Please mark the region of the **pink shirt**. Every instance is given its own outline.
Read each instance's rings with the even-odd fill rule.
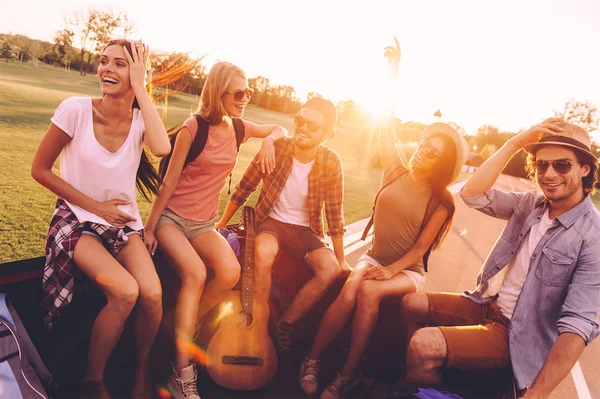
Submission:
[[[200,155],[184,167],[177,185],[166,206],[178,215],[186,219],[201,222],[210,220],[218,214],[220,193],[228,177],[237,163],[237,151],[235,133],[231,124],[227,136],[222,136],[215,133],[213,127],[209,126],[207,143]],[[198,124],[195,118],[191,117],[184,122],[184,126],[188,128],[191,133],[193,141],[197,132]],[[244,142],[252,136],[253,124],[243,121],[245,130]]]

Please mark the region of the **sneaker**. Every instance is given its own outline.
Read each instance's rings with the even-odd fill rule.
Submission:
[[[197,373],[194,363],[180,370],[182,371],[178,375],[173,365],[173,375],[169,377],[167,384],[168,389],[174,399],[200,399],[196,386],[197,378]]]
[[[102,379],[98,381],[93,381],[85,380],[81,382],[80,389],[80,399],[113,399],[104,383],[104,379]]]
[[[299,385],[303,392],[307,395],[311,396],[316,395],[318,388],[318,375],[320,364],[320,360],[311,360],[306,357],[301,364],[298,380]]]
[[[292,335],[295,329],[292,325],[286,322],[281,322],[275,326],[275,344],[276,350],[278,354],[285,354],[291,352]]]
[[[153,397],[153,392],[152,385],[148,369],[143,370],[135,370],[134,379],[131,394],[131,399],[148,399]]]
[[[339,371],[334,380],[321,394],[320,399],[336,399],[348,397],[348,394],[364,381],[361,373],[355,379],[344,377]]]

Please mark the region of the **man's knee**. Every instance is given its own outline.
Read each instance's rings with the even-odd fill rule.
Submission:
[[[332,251],[328,248],[320,248],[307,254],[306,259],[313,269],[316,277],[323,281],[324,284],[329,285],[333,284],[341,275],[342,270],[340,265]]]
[[[401,305],[401,312],[404,317],[410,320],[415,321],[425,322],[429,311],[429,302],[428,298],[427,293],[411,293],[406,295],[402,298]]]
[[[430,327],[417,330],[410,340],[407,352],[407,368],[413,367],[418,369],[439,367],[443,366],[447,353],[446,343],[440,328]]]
[[[255,253],[256,261],[260,263],[260,266],[268,265],[270,267],[274,261],[278,253],[279,249],[277,238],[271,234],[266,233],[262,233],[257,236],[255,244]]]

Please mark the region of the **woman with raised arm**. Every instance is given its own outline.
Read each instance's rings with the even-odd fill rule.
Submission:
[[[321,322],[311,350],[301,365],[298,382],[301,388],[309,396],[318,392],[318,374],[321,354],[352,318],[352,332],[348,358],[342,369],[321,394],[322,399],[343,398],[362,381],[362,375],[359,369],[359,364],[377,322],[380,302],[384,300],[401,298],[405,294],[422,290],[425,278],[426,254],[440,244],[449,229],[455,209],[453,197],[446,188],[457,176],[465,159],[462,141],[452,127],[443,123],[435,123],[427,127],[423,133],[423,138],[410,160],[409,165],[405,166],[397,150],[392,128],[393,121],[380,130],[380,147],[383,170],[382,185],[376,199],[376,205],[372,221],[374,228],[372,245],[359,260],[348,277],[341,292],[329,308]],[[400,49],[396,38],[396,46],[389,46],[385,52],[392,76],[392,83],[396,78],[400,57]]]
[[[161,287],[153,262],[143,243],[143,227],[136,199],[136,186],[148,200],[149,193],[157,193],[159,178],[144,150],[145,144],[153,155],[160,157],[169,153],[170,145],[167,133],[150,96],[149,48],[140,41],[113,40],[102,52],[98,73],[102,98],[70,97],[63,101],[57,109],[35,155],[31,172],[34,179],[58,196],[46,243],[46,262],[43,279],[45,322],[50,329],[59,314],[59,309],[72,300],[76,272],[81,272],[105,294],[107,302],[95,319],[89,344],[87,373],[81,387],[81,398],[111,399],[103,380],[106,362],[121,335],[126,320],[137,303],[139,307],[135,314],[134,329],[137,341],[137,363],[131,397],[147,398],[152,396],[151,381],[148,374],[149,353],[162,318]],[[194,65],[187,65],[158,76],[165,83],[170,83],[187,73]],[[51,169],[60,154],[60,177]]]
[[[259,125],[240,118],[253,92],[249,87],[245,74],[239,67],[227,62],[219,62],[211,68],[204,85],[198,109],[194,116],[185,121],[176,138],[172,155],[165,175],[145,226],[145,243],[152,255],[158,246],[181,278],[181,286],[175,310],[175,336],[176,354],[172,373],[167,386],[176,399],[199,399],[196,384],[197,375],[195,365],[190,363],[193,341],[199,330],[202,317],[222,300],[237,282],[240,274],[240,266],[234,253],[226,240],[216,231],[215,224],[219,219],[219,198],[226,179],[231,173],[236,164],[239,144],[251,137],[264,138],[259,162],[263,172],[269,173],[275,168],[273,139],[287,135],[287,131],[279,125]],[[204,133],[205,145],[193,160],[189,156],[197,144],[196,138]],[[214,271],[215,277],[205,286],[208,266]]]

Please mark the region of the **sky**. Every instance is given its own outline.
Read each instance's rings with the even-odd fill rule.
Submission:
[[[90,6],[110,7],[128,14],[136,27],[133,38],[141,38],[155,50],[188,52],[196,56],[207,55],[205,61],[212,63],[218,59],[232,62],[243,68],[249,77],[260,75],[268,77],[272,84],[293,85],[301,99],[312,90],[335,101],[352,99],[376,113],[390,105],[390,91],[395,98],[395,112],[400,119],[431,123],[436,110],[441,109],[443,121],[454,121],[473,134],[482,124],[491,124],[505,131],[518,131],[553,115],[553,109],[561,109],[569,98],[600,104],[600,0],[506,0],[502,1],[394,0],[383,1],[293,0],[164,1],[150,0],[99,1],[76,0],[36,0],[30,1],[0,0],[0,32],[19,34],[50,41],[54,33],[65,26],[63,16]],[[400,42],[402,54],[398,83],[391,87],[386,80],[387,69],[383,53],[384,47],[392,44],[394,34]]]

